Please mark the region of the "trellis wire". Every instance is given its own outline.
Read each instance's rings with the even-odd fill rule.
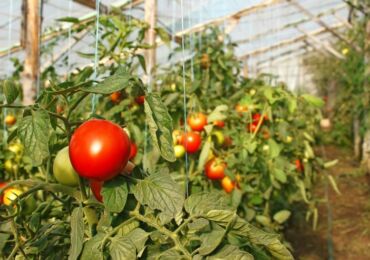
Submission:
[[[9,6],[9,10],[8,31],[8,46],[11,46],[12,34],[12,23],[13,5],[13,0],[10,0]],[[4,144],[6,144],[8,135],[7,130],[7,128],[5,120],[3,122],[3,139]],[[4,120],[7,115],[7,109],[5,106],[3,109],[3,114]],[[11,52],[11,48],[9,48],[8,51],[7,55],[7,59],[9,62]],[[11,71],[10,66],[8,66],[8,73]],[[4,103],[6,103],[5,94],[4,95]]]
[[[187,103],[186,92],[185,63],[185,42],[184,44],[185,37],[183,33],[182,36],[182,70],[183,76],[182,74],[183,86],[183,97],[184,117],[184,129],[185,135],[187,132],[187,106],[186,108]],[[188,186],[189,182],[188,161],[188,155],[189,154],[185,153],[185,173],[186,177],[185,182],[185,194],[187,198],[189,194]],[[183,0],[180,0],[181,6],[181,22],[182,32],[184,29],[184,13]],[[187,142],[185,142],[185,148],[187,151]]]
[[[94,60],[94,67],[93,78],[96,79],[97,75],[98,64],[99,60],[98,49],[99,33],[99,29],[100,9],[100,0],[96,0],[96,26],[95,41]],[[94,115],[96,111],[97,95],[95,94],[92,95],[91,106],[91,110],[93,115]]]

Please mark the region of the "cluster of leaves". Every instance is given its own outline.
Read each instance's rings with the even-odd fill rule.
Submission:
[[[2,176],[7,184],[0,189],[1,194],[9,187],[21,187],[23,191],[10,206],[0,205],[0,249],[3,257],[22,259],[34,258],[51,259],[65,259],[67,250],[69,259],[100,259],[104,258],[121,259],[149,258],[158,259],[201,259],[205,257],[212,259],[242,259],[263,258],[292,259],[291,254],[275,234],[265,232],[238,216],[236,207],[232,207],[227,197],[220,193],[195,192],[185,199],[185,189],[173,180],[171,162],[175,160],[172,145],[172,119],[159,93],[148,92],[135,71],[139,64],[145,67],[137,52],[143,47],[140,36],[131,42],[129,37],[146,27],[129,23],[132,34],[128,33],[125,21],[116,16],[101,17],[105,33],[99,46],[101,57],[109,57],[112,63],[98,65],[98,78],[104,78],[97,83],[91,67],[85,67],[70,74],[67,81],[63,81],[56,73],[47,78],[50,86],[42,91],[33,105],[25,106],[17,104],[20,94],[17,89],[4,87],[8,82],[18,83],[15,79],[5,81],[3,92],[7,102],[2,102],[1,107],[19,111],[18,123],[10,129],[1,157],[13,160],[19,168],[19,176],[8,172]],[[130,177],[119,176],[105,183],[102,190],[103,203],[99,203],[92,195],[86,180],[80,179],[80,187],[71,187],[56,183],[52,174],[52,164],[56,153],[67,145],[74,129],[88,118],[101,117],[112,120],[131,131],[131,138],[141,142],[142,146],[137,160],[138,165]],[[124,99],[118,104],[113,105],[106,96],[118,90]],[[10,144],[20,142],[23,146],[22,155],[11,154]],[[144,107],[138,107],[132,103],[135,96],[145,94]],[[28,203],[30,199],[38,203]],[[147,136],[144,126],[149,130]],[[117,35],[117,30],[124,32]]]

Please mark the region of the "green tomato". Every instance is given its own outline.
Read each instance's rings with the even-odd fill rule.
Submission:
[[[223,144],[225,140],[224,133],[223,135],[222,131],[214,131],[213,130],[212,135],[216,137],[217,144],[219,145],[223,145]]]
[[[185,147],[182,145],[175,145],[174,148],[175,156],[176,158],[180,158],[184,156],[185,152]]]
[[[287,136],[286,139],[286,143],[291,143],[293,141],[293,137],[289,136]]]
[[[55,158],[53,166],[53,171],[55,179],[60,183],[64,185],[71,186],[77,186],[79,183],[79,177],[72,165],[69,156],[69,147],[67,146],[58,152]]]
[[[19,156],[21,155],[23,151],[23,147],[22,144],[18,143],[13,143],[8,146],[8,150]]]
[[[18,165],[14,162],[13,161],[8,159],[8,160],[5,161],[4,166],[6,172],[13,174],[17,172],[18,170]]]

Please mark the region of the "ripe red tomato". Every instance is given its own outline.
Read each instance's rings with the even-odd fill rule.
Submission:
[[[137,145],[135,143],[131,143],[130,146],[130,151],[129,160],[133,159],[133,157],[134,159],[137,153],[137,149],[138,151]]]
[[[213,123],[213,125],[217,127],[222,128],[225,126],[225,122],[221,120],[215,120]]]
[[[224,178],[225,176],[226,163],[222,161],[222,160],[218,158],[214,158],[207,162],[205,166],[205,173],[208,179],[215,180],[219,180]]]
[[[141,96],[139,96],[135,98],[135,102],[140,105],[143,105],[145,100],[145,96],[143,95]]]
[[[201,145],[201,136],[196,132],[186,132],[181,139],[182,142],[179,144],[182,144],[184,146],[187,153],[194,153],[198,151]]]
[[[257,113],[256,113],[252,115],[253,123],[258,124],[258,122],[259,122],[261,118],[261,114]],[[262,120],[262,124],[265,119],[267,121],[268,119],[267,114],[266,116],[265,114]]]
[[[101,190],[104,182],[97,181],[91,180],[90,181],[90,187],[92,192],[94,196],[99,202],[103,202],[103,198],[101,194]]]
[[[266,129],[265,128],[262,132],[262,137],[266,140],[270,138],[270,132]]]
[[[249,123],[251,124],[247,124],[247,130],[252,133],[255,133],[257,130],[257,124],[255,123]]]
[[[222,179],[221,183],[221,187],[222,186],[225,192],[229,193],[233,191],[235,187],[235,181],[233,181],[229,178],[231,177],[226,176]]]
[[[0,198],[0,204],[4,203],[3,202],[4,193],[5,191],[1,193]],[[0,185],[0,189],[1,189],[7,185],[7,183],[3,182],[1,182]]]
[[[193,131],[203,131],[205,126],[206,124],[207,126],[207,118],[205,114],[198,112],[200,113],[196,113],[192,114],[189,116],[187,121],[189,125]]]
[[[106,120],[96,119],[87,121],[77,128],[71,138],[69,146],[69,152],[71,163],[78,174],[83,177],[100,181],[105,181],[111,179],[120,173],[126,165],[129,159],[131,142],[125,131],[118,125]]]
[[[297,159],[295,160],[296,170],[302,172],[304,171],[304,167],[302,163],[301,164],[301,160]]]
[[[121,100],[121,96],[122,96],[121,92],[117,91],[115,92],[113,92],[110,96],[110,98],[113,103],[119,103]]]
[[[225,136],[224,139],[223,147],[226,148],[230,147],[231,145],[232,147],[232,138],[229,136]]]
[[[63,114],[64,112],[64,106],[60,104],[57,104],[56,109],[57,114]]]

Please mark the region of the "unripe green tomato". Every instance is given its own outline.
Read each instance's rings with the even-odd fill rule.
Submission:
[[[171,90],[174,91],[176,90],[176,85],[177,84],[173,83],[171,85]]]
[[[256,90],[255,89],[251,89],[249,92],[250,95],[253,96],[256,94]]]
[[[286,143],[291,143],[293,140],[294,139],[290,136],[287,136],[286,139]]]
[[[182,145],[175,145],[174,148],[175,156],[176,158],[180,158],[184,156],[185,152],[185,147]]]
[[[224,134],[220,131],[213,131],[212,134],[213,135],[216,137],[217,143],[218,145],[222,145],[224,143],[225,139]]]
[[[262,149],[264,152],[268,152],[270,148],[269,149],[269,145],[263,145]]]
[[[25,198],[23,206],[23,211],[26,215],[31,214],[32,214],[32,212],[36,210],[37,206],[36,201],[33,195],[31,194]]]
[[[58,152],[55,158],[53,166],[53,171],[55,179],[60,183],[64,185],[71,186],[77,186],[79,183],[79,177],[72,165],[69,156],[69,151],[68,146]]]

